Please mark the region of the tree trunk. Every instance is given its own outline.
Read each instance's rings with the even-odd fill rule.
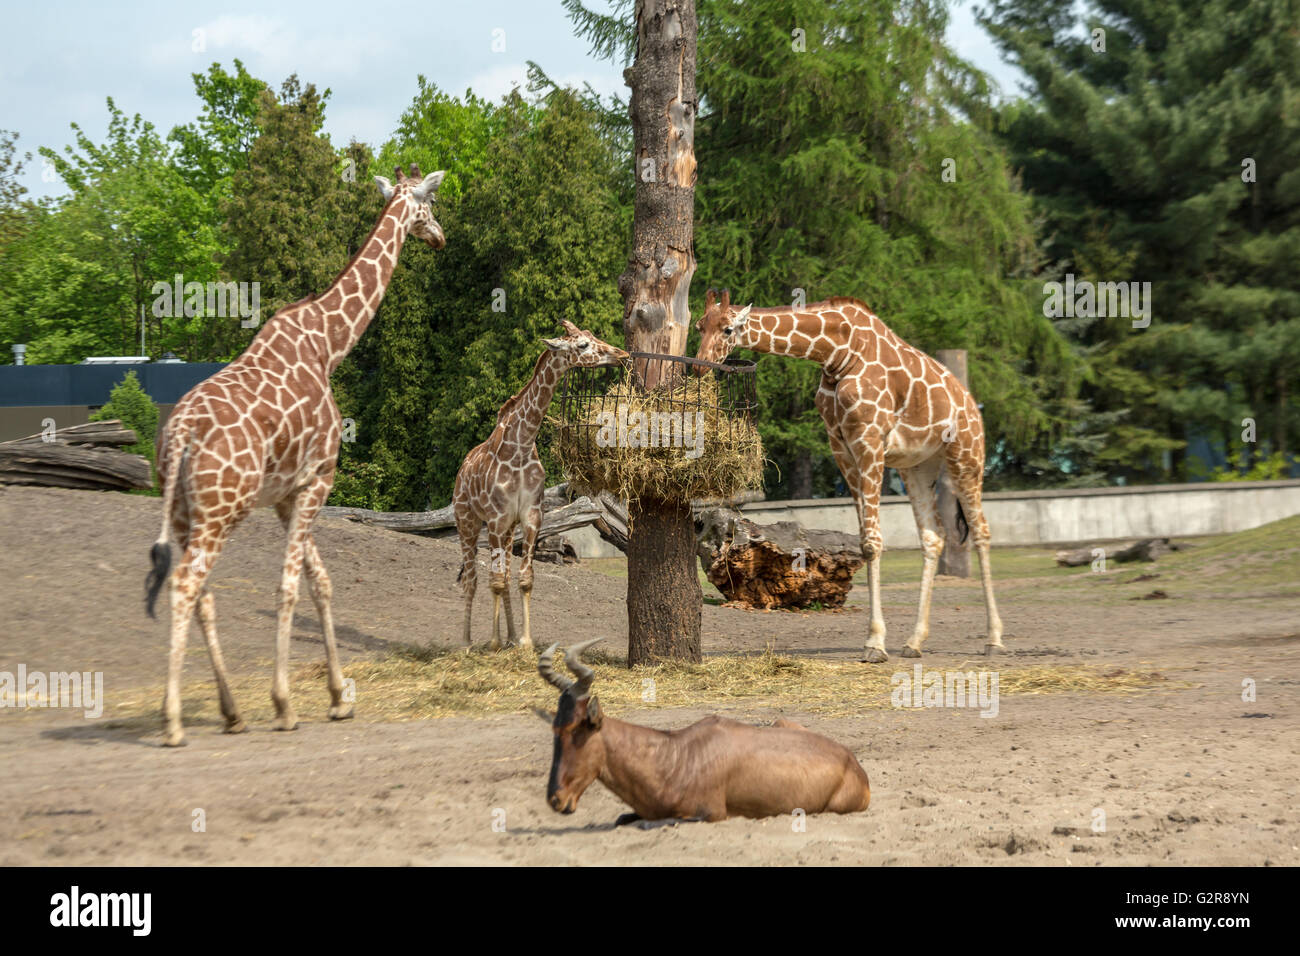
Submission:
[[[625,301],[624,326],[626,348],[633,351],[683,355],[689,329],[688,289],[696,265],[693,250],[693,206],[696,165],[692,146],[696,105],[695,77],[697,24],[694,0],[638,0],[636,7],[637,53],[634,65],[623,74],[631,89],[630,112],[633,126],[635,182],[633,244],[626,271],[619,278],[619,290]],[[700,613],[702,594],[695,568],[694,528],[690,503],[643,500],[631,504],[628,562],[629,667],[657,656],[700,661]],[[675,363],[637,362],[637,372],[645,388],[655,388]]]
[[[966,578],[970,576],[969,536],[963,544],[957,520],[958,504],[946,466],[941,473],[936,490],[938,511],[944,530],[945,546],[940,556],[937,570],[939,574]],[[940,350],[935,354],[938,361],[947,367],[963,385],[968,387],[967,354],[965,350]]]
[[[1277,389],[1274,444],[1274,453],[1282,455],[1282,461],[1286,463],[1287,447],[1287,424],[1286,419],[1288,404],[1287,378],[1284,372],[1280,370],[1277,376]]]
[[[813,465],[811,453],[804,451],[799,451],[795,456],[791,464],[791,474],[789,488],[790,499],[799,500],[812,498],[813,484]]]
[[[692,510],[688,502],[659,502],[655,508],[643,507],[635,519],[628,545],[628,579],[627,600],[629,623],[628,666],[648,663],[657,658],[683,659],[697,662],[701,659],[700,636],[702,593],[696,568],[695,536]],[[677,560],[678,555],[687,555],[686,561]]]

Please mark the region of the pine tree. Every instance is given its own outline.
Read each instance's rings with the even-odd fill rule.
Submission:
[[[1047,0],[1006,0],[994,3],[983,21],[1004,50],[1029,75],[1031,99],[1001,109],[1001,132],[1047,222],[1049,256],[1077,275],[1090,263],[1110,281],[1150,281],[1153,301],[1150,327],[1135,330],[1121,317],[1105,333],[1083,328],[1073,339],[1088,350],[1095,382],[1091,400],[1099,413],[1124,413],[1101,460],[1113,474],[1141,480],[1193,477],[1181,450],[1189,438],[1205,438],[1248,463],[1254,448],[1241,445],[1244,419],[1258,421],[1259,453],[1291,452],[1300,418],[1300,288],[1293,265],[1300,244],[1300,127],[1293,102],[1300,80],[1299,3],[1295,0],[1107,0],[1086,14]],[[1119,252],[1126,266],[1108,260],[1107,246]]]

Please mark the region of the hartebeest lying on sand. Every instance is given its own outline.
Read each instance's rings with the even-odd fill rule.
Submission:
[[[843,746],[783,718],[771,726],[753,726],[713,715],[682,730],[665,732],[605,717],[591,689],[594,672],[580,660],[580,654],[599,638],[568,648],[564,660],[577,681],[556,674],[553,668],[554,643],[538,660],[539,675],[562,692],[552,727],[555,741],[547,798],[556,812],[572,813],[586,788],[597,779],[636,812],[619,817],[618,824],[647,820],[679,819],[714,822],[736,815],[757,818],[797,811],[849,813],[867,809],[870,801],[869,778],[852,753]]]

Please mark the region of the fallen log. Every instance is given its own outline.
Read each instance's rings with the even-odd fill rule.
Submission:
[[[113,449],[90,446],[67,445],[56,442],[21,442],[0,444],[0,483],[109,490],[148,489],[153,485],[151,464],[147,458]]]
[[[136,433],[118,420],[105,420],[70,426],[58,429],[52,433],[44,432],[0,443],[6,445],[35,442],[42,443],[58,442],[77,445],[100,445],[117,447],[135,444],[137,440]]]
[[[1058,551],[1055,556],[1056,565],[1070,567],[1086,565],[1104,556],[1106,562],[1125,563],[1133,561],[1155,561],[1159,557],[1172,551],[1185,549],[1186,545],[1179,543],[1171,543],[1170,538],[1147,538],[1121,545],[1113,545],[1108,547],[1092,546],[1071,550]],[[1101,555],[1093,552],[1102,551]]]
[[[546,489],[543,498],[544,518],[538,541],[590,524],[603,539],[625,552],[628,544],[628,519],[626,507],[606,490],[594,497],[582,496],[573,499],[569,483],[565,482]],[[327,506],[320,511],[325,517],[341,517],[364,524],[396,531],[434,536],[450,536],[456,531],[453,506],[422,512],[379,512],[362,508]],[[760,493],[747,493],[734,500],[759,500]],[[694,502],[696,506],[708,506],[709,502]],[[517,530],[515,540],[520,541],[522,533]]]
[[[455,535],[455,521],[451,506],[436,511],[412,513],[378,512],[368,509],[328,506],[321,509],[322,516],[344,518],[371,526],[435,537]],[[584,496],[561,506],[544,512],[538,540],[590,525],[609,516],[603,506]],[[515,542],[522,541],[522,528],[516,527],[514,538]],[[484,530],[479,538],[480,546],[486,546],[487,536]]]
[[[150,489],[153,485],[152,466],[147,458],[120,450],[121,446],[134,444],[138,436],[118,419],[73,426],[0,443],[0,484],[17,484],[97,490]]]
[[[730,603],[749,608],[799,608],[813,606],[842,607],[851,588],[853,575],[864,562],[858,537],[840,532],[803,528],[792,520],[759,525],[731,508],[707,508],[697,515],[697,552],[706,575]]]

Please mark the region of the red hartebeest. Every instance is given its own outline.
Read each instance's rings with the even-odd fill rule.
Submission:
[[[757,818],[801,811],[847,813],[866,810],[870,801],[869,778],[853,754],[843,746],[783,718],[771,726],[753,726],[713,715],[682,730],[665,732],[605,717],[591,688],[595,672],[581,661],[580,654],[600,638],[576,645],[565,652],[565,661],[576,681],[556,674],[553,668],[554,643],[538,660],[539,674],[562,693],[553,723],[554,748],[547,800],[556,812],[573,813],[584,790],[597,779],[635,811],[619,817],[618,824],[644,820],[681,819],[714,822],[733,816]]]

